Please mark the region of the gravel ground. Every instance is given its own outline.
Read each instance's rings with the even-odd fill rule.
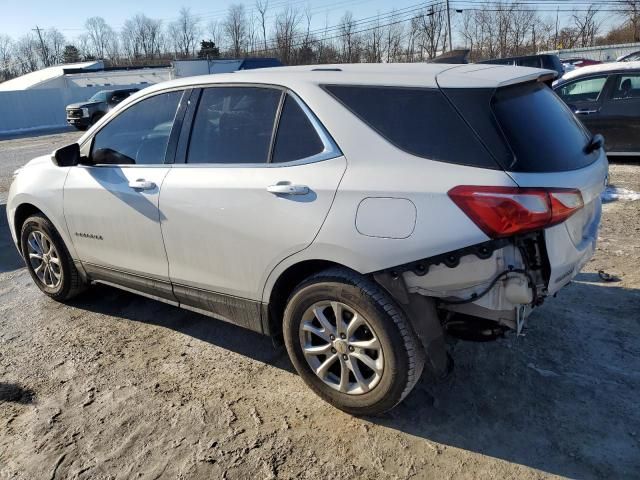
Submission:
[[[111,288],[97,287],[68,305],[55,303],[40,293],[32,283],[9,239],[3,204],[0,209],[0,478],[40,479],[191,478],[391,478],[507,478],[534,479],[555,477],[600,478],[640,478],[640,289],[640,201],[606,204],[598,252],[575,282],[532,314],[525,337],[508,336],[493,343],[451,342],[457,369],[448,381],[434,386],[424,377],[403,404],[383,417],[359,419],[339,412],[314,396],[292,369],[284,350],[266,338],[236,327]],[[0,203],[4,203],[11,172],[31,157],[73,141],[77,133],[0,142]],[[640,192],[640,165],[611,165],[613,184]],[[602,269],[619,277],[617,282],[603,283],[595,272]]]

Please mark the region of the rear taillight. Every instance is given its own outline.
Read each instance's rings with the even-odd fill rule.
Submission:
[[[505,237],[534,230],[545,228],[563,222],[584,205],[580,191],[575,189],[561,189],[477,186],[456,186],[448,192],[449,197],[489,236],[493,238]]]

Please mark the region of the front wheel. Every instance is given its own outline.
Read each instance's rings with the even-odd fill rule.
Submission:
[[[68,300],[84,290],[85,286],[59,234],[53,225],[45,216],[38,214],[26,219],[22,226],[21,233],[21,250],[28,270],[32,278],[40,290],[55,300],[62,301]]]
[[[284,314],[283,333],[287,350],[294,366],[307,385],[322,398],[341,410],[357,415],[373,415],[382,413],[394,407],[410,392],[420,377],[424,364],[424,350],[404,315],[389,296],[374,282],[354,272],[340,268],[333,268],[315,275],[303,282],[291,295]]]

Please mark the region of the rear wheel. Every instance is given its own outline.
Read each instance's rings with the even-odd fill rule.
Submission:
[[[303,379],[320,397],[340,409],[356,415],[375,415],[390,409],[400,402],[411,390],[420,377],[424,364],[424,354],[422,347],[404,315],[387,294],[371,280],[345,269],[335,268],[317,274],[303,282],[291,295],[284,315],[283,334],[289,355],[296,369]]]
[[[38,214],[27,218],[22,227],[21,234],[21,250],[30,274],[39,289],[52,298],[59,301],[68,300],[84,290],[85,286],[57,230],[45,216]]]

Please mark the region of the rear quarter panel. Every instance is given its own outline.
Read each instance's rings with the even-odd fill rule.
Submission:
[[[309,105],[333,137],[347,159],[347,168],[330,211],[318,235],[312,244],[304,250],[285,259],[274,268],[266,282],[262,300],[267,301],[272,287],[280,274],[290,266],[301,261],[319,259],[332,261],[346,266],[364,274],[377,271],[486,241],[488,237],[449,199],[447,192],[456,185],[476,185],[515,186],[513,180],[501,170],[484,169],[446,163],[413,156],[392,145],[330,96],[318,88],[316,92],[297,92]],[[404,238],[393,238],[382,235],[370,236],[359,232],[356,223],[358,207],[366,198],[387,198],[406,199],[415,205],[415,226],[406,229],[411,233]],[[378,233],[388,224],[397,229],[397,219],[385,216],[394,209],[380,209],[379,226]],[[451,142],[459,141],[452,132]]]

